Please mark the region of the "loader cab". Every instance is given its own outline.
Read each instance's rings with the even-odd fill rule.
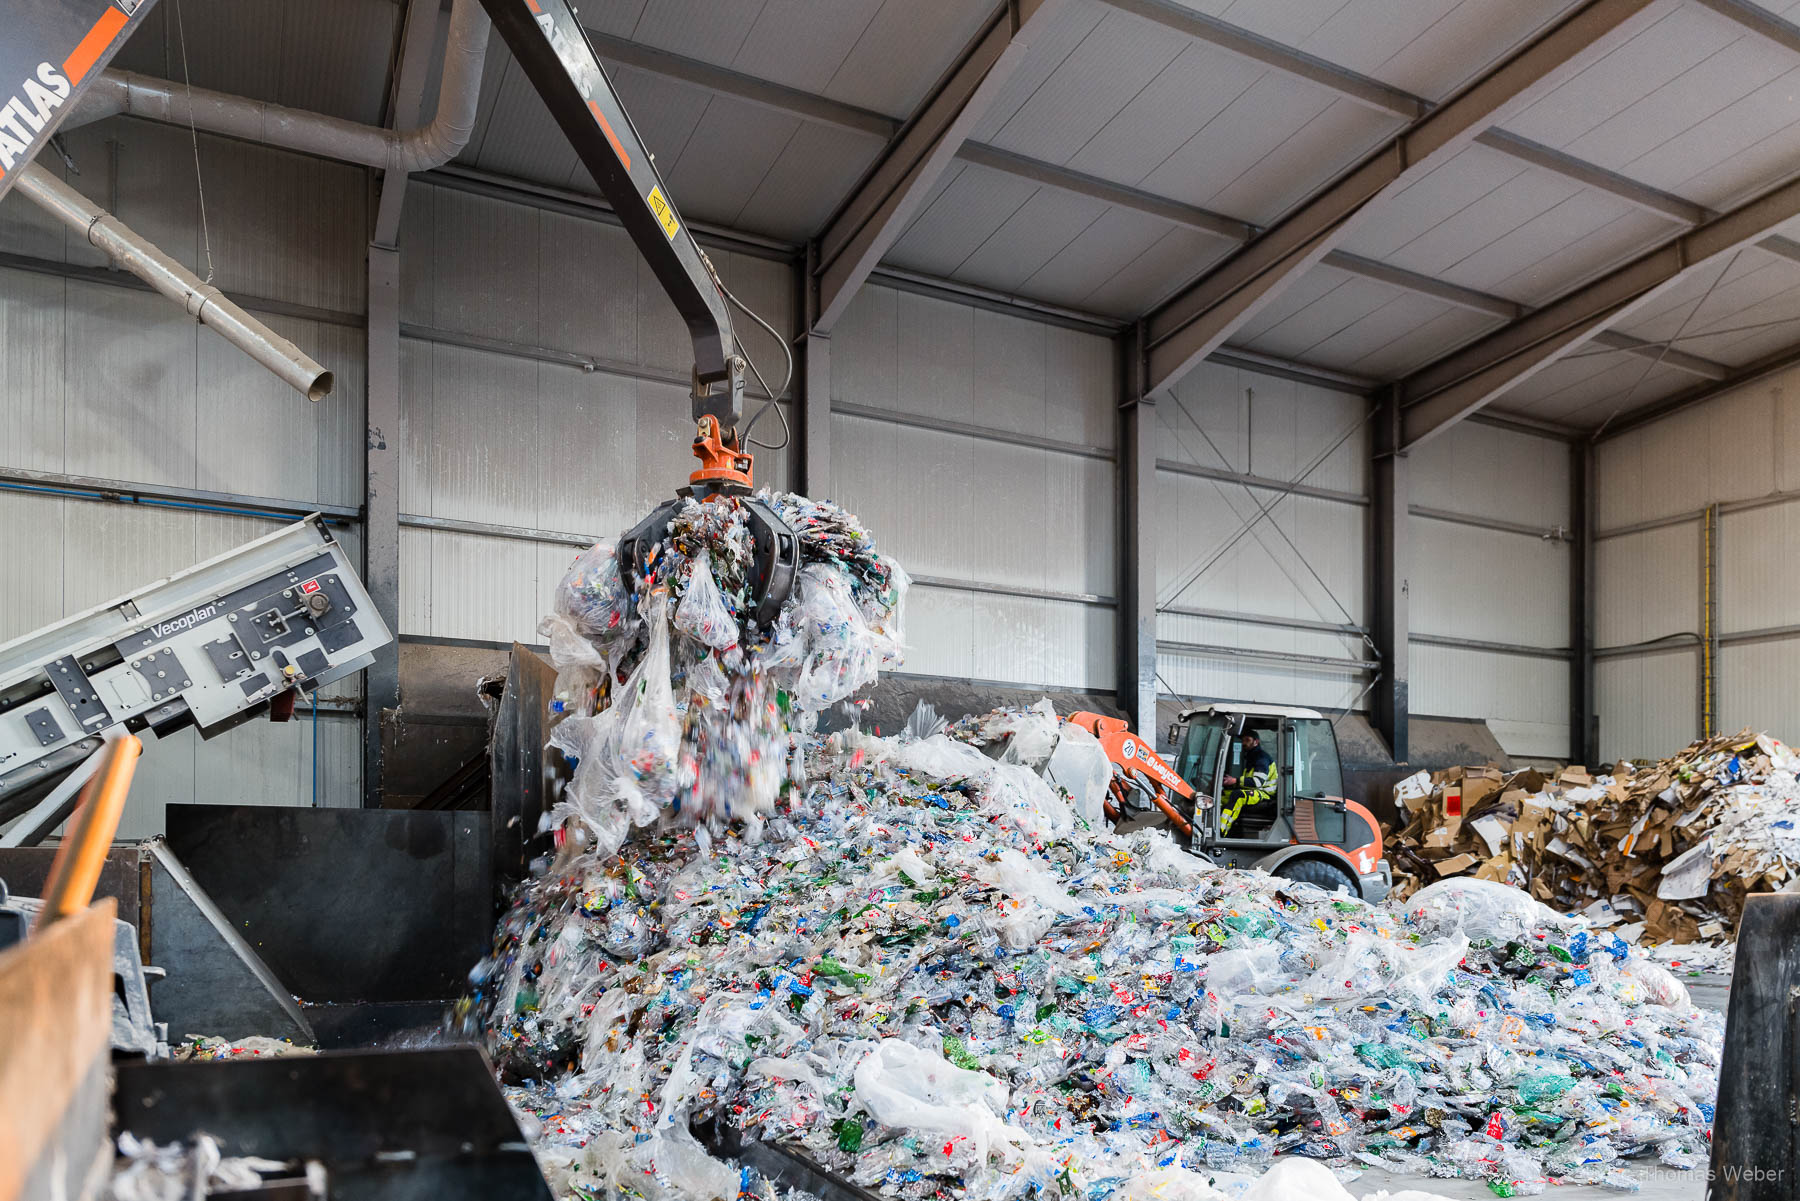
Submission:
[[[1237,867],[1262,866],[1281,874],[1279,861],[1308,855],[1314,847],[1326,852],[1323,857],[1359,881],[1365,896],[1373,892],[1381,845],[1375,820],[1362,806],[1346,800],[1339,751],[1332,722],[1316,711],[1280,706],[1213,706],[1184,712],[1172,733],[1178,773],[1198,792],[1213,802],[1195,805],[1195,842],[1214,862]],[[1259,748],[1273,770],[1272,796],[1253,792],[1241,808],[1234,805],[1254,766],[1261,764]],[[1236,818],[1225,825],[1235,807]]]

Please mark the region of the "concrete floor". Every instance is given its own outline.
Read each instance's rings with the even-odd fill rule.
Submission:
[[[1638,1201],[1702,1201],[1706,1191],[1705,1171],[1677,1172],[1661,1168],[1651,1160],[1635,1171],[1643,1182],[1640,1192],[1628,1194],[1595,1186],[1552,1187],[1542,1195],[1550,1201],[1617,1201],[1627,1194]],[[1356,1198],[1376,1197],[1384,1192],[1401,1193],[1407,1189],[1461,1201],[1493,1201],[1495,1194],[1484,1182],[1473,1180],[1442,1180],[1371,1170],[1345,1187]]]
[[[1495,1195],[1484,1182],[1472,1180],[1443,1180],[1371,1169],[1345,1187],[1357,1199],[1412,1190],[1462,1201],[1490,1201]],[[1639,1201],[1702,1201],[1706,1194],[1706,1171],[1680,1172],[1666,1169],[1651,1159],[1630,1166],[1643,1183],[1640,1191],[1631,1195]],[[1709,974],[1696,978],[1682,977],[1694,1002],[1702,1007],[1725,1011],[1730,987],[1730,976]],[[1543,1195],[1554,1201],[1617,1201],[1621,1193],[1594,1186],[1551,1188]]]

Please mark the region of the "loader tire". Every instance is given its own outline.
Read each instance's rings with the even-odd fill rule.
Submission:
[[[1329,892],[1346,892],[1352,896],[1360,896],[1360,890],[1355,880],[1346,872],[1337,866],[1324,860],[1308,858],[1290,861],[1278,868],[1275,874],[1283,878],[1314,884]]]

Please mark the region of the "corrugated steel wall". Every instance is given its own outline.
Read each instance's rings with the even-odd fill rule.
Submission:
[[[1157,567],[1160,690],[1181,697],[1365,708],[1368,674],[1346,665],[1299,661],[1295,656],[1344,661],[1364,658],[1362,636],[1255,620],[1364,626],[1369,437],[1363,398],[1215,363],[1205,363],[1188,376],[1157,409]],[[1300,495],[1180,472],[1182,464],[1326,490],[1334,496]],[[1194,647],[1230,647],[1267,656],[1231,656]]]
[[[1600,605],[1598,626],[1601,740],[1604,755],[1660,758],[1701,732],[1705,509],[1717,505],[1716,729],[1764,729],[1784,739],[1800,737],[1800,611],[1793,600],[1800,586],[1800,409],[1800,371],[1788,371],[1600,443],[1597,460],[1600,521],[1596,571]]]
[[[1112,688],[1116,612],[1115,373],[1109,338],[885,287],[869,286],[860,293],[832,334],[832,498],[865,518],[881,544],[917,578],[907,612],[907,671],[1031,685]],[[985,430],[1020,440],[1011,443],[982,435]]]
[[[537,642],[536,626],[578,545],[406,526],[409,516],[508,526],[549,534],[615,538],[685,483],[694,463],[687,377],[694,360],[687,329],[622,229],[604,222],[417,182],[409,190],[402,232],[402,407],[406,452],[401,489],[402,633],[445,638]],[[730,289],[788,337],[797,330],[799,297],[792,263],[716,248],[708,253]],[[740,336],[772,387],[780,384],[781,349],[765,332],[741,321]],[[791,487],[790,456],[782,451],[756,451],[756,482],[779,489]],[[779,444],[780,423],[772,413],[756,425],[756,437]]]
[[[1410,457],[1413,553],[1410,598],[1411,711],[1419,715],[1483,717],[1509,755],[1538,758],[1568,757],[1569,652],[1571,455],[1565,442],[1507,429],[1463,421]],[[1448,644],[1457,641],[1505,644],[1505,650]]]
[[[203,136],[198,140],[207,215],[203,234],[192,144],[184,130],[116,119],[71,131],[65,141],[80,173],[71,176],[54,153],[38,160],[204,277],[210,265],[215,283],[231,295],[320,310],[315,319],[258,315],[337,374],[335,392],[311,405],[167,301],[145,291],[56,274],[58,265],[106,269],[106,259],[16,194],[0,204],[0,252],[16,257],[0,268],[0,339],[7,369],[0,373],[0,466],[324,504],[359,505],[363,475],[366,192],[361,170]],[[8,640],[263,535],[275,522],[188,510],[95,503],[6,489],[0,500],[0,641]],[[187,730],[147,749],[120,832],[129,838],[161,832],[163,807],[175,800],[305,805],[313,796],[312,722],[250,724],[209,742]],[[316,764],[321,804],[361,804],[360,724],[337,713],[320,713]],[[330,688],[331,695],[354,702],[361,678]],[[339,529],[339,538],[360,556],[357,532]]]

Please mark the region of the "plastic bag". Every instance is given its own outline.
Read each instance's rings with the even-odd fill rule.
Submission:
[[[593,640],[609,640],[627,631],[637,623],[631,600],[620,577],[614,548],[606,542],[598,542],[577,556],[560,581],[553,597],[553,612],[572,620],[583,636]]]
[[[1048,698],[1042,698],[1030,707],[1020,712],[1016,719],[1008,723],[1011,727],[1010,736],[1002,756],[1002,762],[1021,764],[1034,769],[1043,768],[1057,745],[1060,722]]]
[[[999,1115],[1005,1110],[1009,1091],[994,1077],[954,1066],[940,1055],[924,1051],[896,1037],[884,1040],[855,1067],[855,1098],[875,1119],[889,1126],[969,1139],[975,1166],[985,1166],[990,1149],[997,1147],[1009,1158],[1017,1158],[1019,1151],[1015,1133]]]
[[[620,691],[614,709],[619,713],[618,770],[633,782],[647,799],[661,805],[673,794],[675,760],[679,749],[680,721],[675,709],[670,674],[669,632],[666,617],[667,595],[659,591],[646,599],[643,608],[649,639],[641,661]]]
[[[806,651],[792,690],[796,703],[806,708],[823,710],[876,680],[885,651],[884,640],[870,630],[842,572],[824,565],[808,565],[800,570],[790,616],[794,634]]]
[[[885,557],[878,558],[888,571],[889,586],[885,595],[871,598],[862,608],[863,616],[874,638],[879,658],[878,669],[883,670],[899,667],[904,657],[904,607],[911,583],[910,576],[894,561]]]
[[[1085,728],[1064,722],[1060,728],[1060,736],[1045,768],[1046,779],[1069,794],[1076,816],[1093,827],[1101,828],[1104,817],[1103,808],[1111,780],[1110,762],[1096,737]]]
[[[1642,987],[1644,1000],[1650,1004],[1685,1009],[1693,1004],[1686,986],[1667,969],[1649,960],[1633,957],[1625,960],[1620,966],[1620,973]]]
[[[1449,933],[1460,929],[1472,939],[1513,939],[1544,928],[1559,929],[1566,921],[1519,888],[1469,877],[1456,877],[1431,884],[1413,895],[1404,905],[1410,922],[1428,933]]]
[[[985,864],[974,873],[977,879],[1001,893],[992,925],[1004,945],[1015,950],[1023,950],[1037,943],[1061,915],[1079,914],[1083,909],[1041,860],[1030,859],[1014,848],[1002,852],[997,862]]]
[[[686,582],[686,590],[675,612],[674,627],[717,651],[737,643],[739,636],[738,624],[715,581],[710,567],[708,552],[703,549],[694,557]]]

